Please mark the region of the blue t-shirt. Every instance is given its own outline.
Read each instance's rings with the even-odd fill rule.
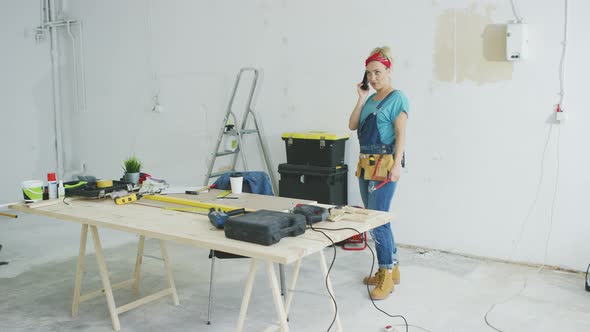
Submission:
[[[379,112],[376,108],[382,100],[376,101],[373,100],[375,94],[371,95],[364,104],[360,117],[359,131],[364,121],[370,114],[378,111],[377,119],[377,127],[381,137],[381,141],[385,144],[391,144],[395,141],[396,133],[395,135],[394,123],[398,115],[405,111],[407,115],[409,111],[409,104],[407,98],[404,93],[399,90],[395,90],[393,94],[389,98],[382,106]]]

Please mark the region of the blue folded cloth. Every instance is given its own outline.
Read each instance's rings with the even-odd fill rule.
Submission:
[[[274,195],[271,184],[270,179],[267,173],[262,171],[241,171],[243,178],[244,185],[248,185],[252,193],[264,195]],[[230,177],[233,172],[226,172],[219,177],[214,183],[217,189],[227,190],[231,189],[230,181]]]

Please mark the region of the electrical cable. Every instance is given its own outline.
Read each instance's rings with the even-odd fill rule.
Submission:
[[[564,6],[564,32],[562,44],[562,52],[560,62],[560,71],[559,75],[560,83],[560,96],[559,103],[560,107],[563,103],[563,101],[565,94],[565,80],[566,58],[567,53],[568,33],[568,29],[569,23],[568,25],[569,9],[568,0],[563,0],[565,1]]]
[[[519,14],[518,9],[516,5],[514,0],[511,0],[511,4],[513,13],[517,21],[517,23],[521,23],[523,20],[521,16]]]
[[[563,109],[562,106],[565,95],[565,79],[566,61],[568,37],[568,29],[569,7],[568,0],[564,0],[564,31],[562,45],[562,50],[559,68],[559,85],[560,87],[558,108]],[[545,244],[543,263],[534,275],[538,274],[546,264],[548,249],[552,231],[554,213],[557,195],[559,181],[560,159],[560,135],[561,131],[558,127],[556,147],[557,156],[556,157],[556,173],[554,190],[549,221],[549,227]],[[551,132],[553,125],[551,125],[547,138],[543,152],[540,179],[537,188],[535,198],[523,223],[516,243],[510,258],[512,258],[520,242],[526,224],[538,199],[543,178],[545,153],[551,136]],[[521,294],[527,286],[528,278],[526,278],[522,289],[516,294],[502,302],[493,304],[485,314],[484,319],[487,325],[497,331],[503,332],[488,322],[488,314],[494,309],[496,305],[505,303],[509,301],[513,298]],[[519,22],[523,21],[519,16],[514,0],[511,0],[512,7],[514,14]]]
[[[334,248],[334,254],[330,265],[327,271],[325,281],[325,285],[329,295],[331,299],[334,304],[334,316],[327,330],[327,332],[329,332],[336,320],[338,309],[337,303],[334,296],[333,295],[328,286],[329,275],[334,264],[336,257],[337,252],[335,243],[334,242],[329,236],[322,231],[315,228],[311,225],[310,224],[310,228],[314,231],[318,232],[322,234],[332,243],[332,247]]]
[[[405,326],[406,332],[408,332],[409,325],[406,319],[403,315],[394,315],[390,314],[377,306],[373,299],[371,298],[370,293],[369,284],[366,285],[369,297],[373,305],[376,309],[389,317],[394,318],[401,318],[404,322],[404,324],[400,326]],[[362,236],[362,233],[356,229],[350,227],[338,228],[328,228],[314,227],[310,224],[310,228],[315,231],[320,232],[325,236],[334,244],[334,241],[327,235],[320,230],[336,231],[347,230],[351,230]],[[375,254],[373,250],[370,245],[367,245],[372,255],[372,263],[370,272],[368,276],[372,276],[375,265]],[[337,309],[336,302],[334,298],[328,289],[336,308],[334,316],[332,323],[328,329],[328,332],[333,325],[336,318]],[[326,277],[326,288],[329,274],[336,257],[336,246],[334,245],[334,249],[335,253],[330,268]],[[419,326],[416,326],[427,332],[430,331]]]
[[[556,163],[557,161],[555,184],[551,208],[550,213],[549,224],[546,241],[545,242],[545,247],[543,263],[539,268],[532,276],[536,276],[545,267],[547,258],[549,242],[551,237],[555,205],[557,198],[557,192],[559,180],[559,164],[560,156],[559,152],[560,132],[559,128],[558,128],[556,152],[557,150]],[[522,287],[519,292],[513,295],[501,302],[493,304],[488,310],[484,316],[484,320],[489,327],[499,332],[504,332],[491,324],[488,319],[489,314],[497,305],[506,303],[510,301],[514,298],[522,294],[522,293],[526,288],[530,277],[527,277],[524,282]],[[532,209],[536,203],[540,189],[540,185],[542,181],[542,173],[541,176],[534,203],[529,211],[528,218]],[[522,227],[518,242],[516,243],[510,260],[512,260],[516,248],[520,241],[524,227]],[[542,163],[543,163],[546,150],[551,132],[550,130],[543,154]],[[527,222],[526,218],[523,225]]]

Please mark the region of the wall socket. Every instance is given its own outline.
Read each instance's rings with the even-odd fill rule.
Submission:
[[[558,104],[554,106],[555,117],[556,121],[557,121],[560,123],[566,120],[567,118],[566,112],[561,108],[559,104]]]

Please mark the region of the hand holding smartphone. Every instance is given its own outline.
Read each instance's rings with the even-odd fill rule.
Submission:
[[[365,74],[364,74],[361,86],[361,89],[367,91],[365,90],[369,90],[367,74],[365,71]]]

